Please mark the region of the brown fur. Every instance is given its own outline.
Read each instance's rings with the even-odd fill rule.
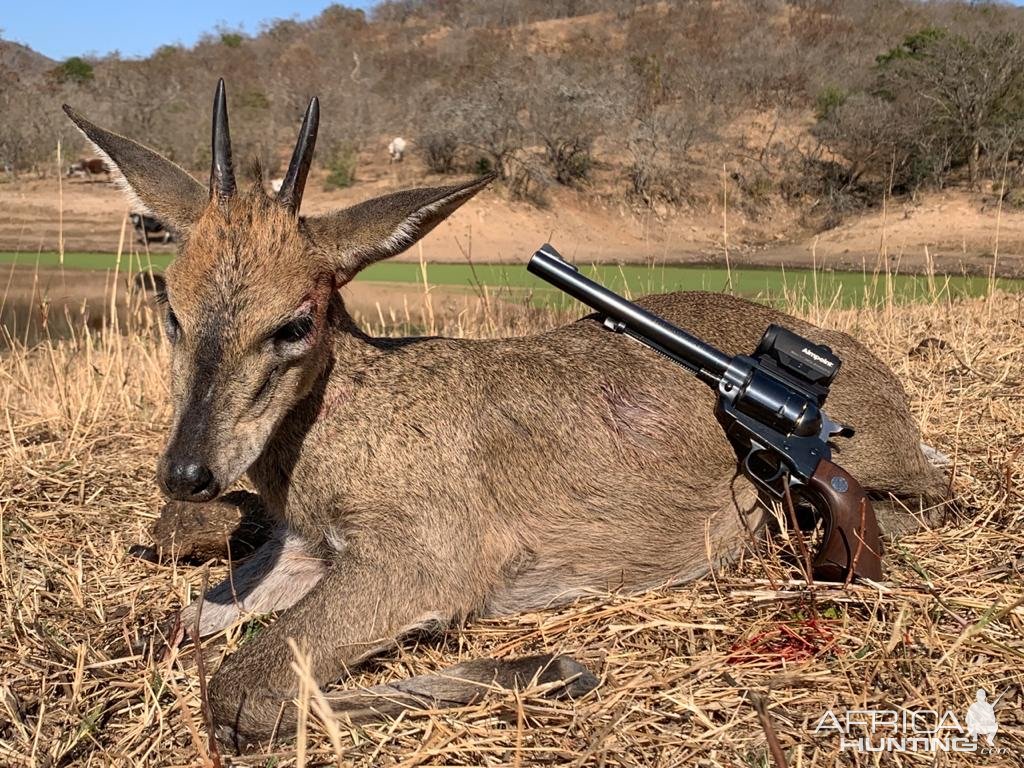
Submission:
[[[286,609],[275,623],[228,658],[210,682],[210,700],[220,732],[243,744],[264,740],[296,688],[288,637],[309,655],[315,678],[325,684],[410,630],[485,615],[514,613],[609,590],[634,591],[699,576],[738,553],[746,536],[738,508],[751,509],[756,494],[736,473],[736,459],[713,416],[713,394],[693,376],[624,337],[607,332],[593,316],[533,337],[492,341],[368,338],[352,323],[337,292],[361,267],[406,248],[487,183],[487,178],[454,187],[405,191],[322,217],[294,219],[256,188],[189,218],[195,195],[187,193],[174,217],[188,223],[181,253],[167,275],[168,300],[183,329],[172,356],[174,423],[161,466],[190,450],[211,468],[222,491],[246,471],[282,528],[272,541],[207,598],[202,632],[212,632],[237,620],[244,610]],[[640,303],[730,354],[752,351],[767,324],[780,323],[832,348],[845,360],[829,401],[829,416],[859,427],[836,459],[874,494],[931,504],[943,496],[944,480],[925,461],[902,388],[890,371],[858,342],[740,299],[703,292],[647,297]],[[173,191],[191,187],[166,160],[149,168],[121,168],[126,179],[147,176],[139,195],[156,211],[174,208]],[[264,339],[298,311],[312,314],[313,330],[301,348],[282,354]],[[83,130],[121,164],[116,148],[128,141],[85,123]],[[275,382],[265,400],[252,400],[269,376]],[[295,722],[286,706],[282,729]],[[338,710],[352,704],[342,693]],[[499,673],[488,665],[483,679]]]

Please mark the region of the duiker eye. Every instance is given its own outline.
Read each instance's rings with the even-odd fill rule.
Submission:
[[[177,342],[181,335],[181,326],[173,310],[168,305],[165,318],[165,327],[168,338],[171,342]]]
[[[305,340],[309,335],[313,329],[314,324],[312,315],[305,315],[292,320],[278,328],[274,333],[272,338],[275,345],[293,344]]]

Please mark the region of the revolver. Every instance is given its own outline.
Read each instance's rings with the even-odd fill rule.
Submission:
[[[881,580],[881,539],[876,517],[868,495],[854,477],[832,461],[830,439],[853,436],[854,428],[831,421],[822,409],[841,361],[828,346],[814,343],[779,325],[770,325],[752,354],[730,356],[580,274],[576,267],[566,262],[550,244],[543,245],[532,257],[527,270],[602,314],[605,328],[632,338],[693,373],[716,392],[715,415],[737,455],[739,469],[766,495],[791,505],[795,497],[814,510],[822,527],[821,543],[813,557],[813,577],[825,581],[845,581],[853,577]]]

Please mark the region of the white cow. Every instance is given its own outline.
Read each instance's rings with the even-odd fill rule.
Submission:
[[[388,150],[391,163],[403,161],[407,145],[406,139],[399,137],[394,137],[388,146]]]

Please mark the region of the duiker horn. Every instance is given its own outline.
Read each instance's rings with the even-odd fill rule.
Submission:
[[[319,101],[314,96],[309,102],[290,163],[277,198],[279,203],[297,215],[300,206],[304,188],[310,167],[317,136],[319,120]]]
[[[221,78],[218,83],[214,99],[212,133],[212,148],[213,152],[210,183],[210,199],[216,198],[218,202],[223,203],[233,196],[236,186],[232,163],[232,158],[224,80]]]

